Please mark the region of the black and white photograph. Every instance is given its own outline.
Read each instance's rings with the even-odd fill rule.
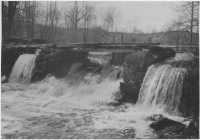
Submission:
[[[199,1],[40,1],[1,1],[1,80],[1,139],[199,139],[199,13]]]

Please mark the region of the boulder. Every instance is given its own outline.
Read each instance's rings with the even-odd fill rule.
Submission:
[[[156,46],[151,46],[149,50],[149,53],[152,55],[156,56],[156,59],[152,62],[150,63],[155,63],[160,62],[171,57],[175,57],[176,53],[173,49],[169,48],[165,48]]]
[[[192,120],[189,124],[187,128],[187,130],[192,130],[197,133],[199,132],[199,117],[197,118]]]
[[[44,54],[50,54],[51,52],[51,48],[47,46],[42,46],[41,49],[41,53]]]
[[[198,117],[197,119],[193,119],[189,124],[188,126],[183,125],[185,124],[180,123],[176,123],[173,125],[171,125],[165,128],[160,131],[158,131],[154,132],[158,134],[158,138],[161,139],[198,139],[199,137],[199,122]]]
[[[34,77],[38,77],[40,74],[43,75],[51,74],[59,78],[64,77],[69,71],[72,65],[76,63],[84,63],[85,60],[87,55],[87,52],[79,51],[69,50],[65,50],[67,51],[61,51],[61,52],[44,55],[38,55],[37,59],[36,57],[36,63],[35,61],[36,67],[36,71],[40,71],[39,73],[35,73],[34,76]]]
[[[165,118],[162,114],[153,114],[155,115],[150,116],[145,119],[147,121],[158,121]]]
[[[180,125],[185,127],[185,125],[179,122],[169,119],[165,117],[160,117],[159,119],[155,121],[150,124],[150,127],[157,131],[159,131],[163,130],[168,127],[175,126],[176,124],[176,126]]]
[[[126,56],[124,63],[124,72],[123,70],[124,78],[124,82],[130,84],[138,84],[142,83],[144,76],[145,73],[147,68],[146,63],[143,62],[145,62],[145,58],[147,54],[147,51],[138,51]]]
[[[146,72],[148,67],[154,63],[157,63],[169,58],[175,56],[175,51],[169,48],[164,48],[156,46],[153,46],[148,49],[144,50],[136,51],[131,54],[127,55],[124,61],[123,69],[124,67],[123,74],[123,79],[126,84],[129,84],[134,87],[136,85],[141,85]],[[126,93],[129,94],[130,87],[129,90],[124,90],[122,91]]]
[[[7,83],[8,81],[8,79],[4,74],[1,78],[1,83]]]
[[[132,54],[129,52],[116,52],[118,53],[113,53],[113,65],[116,66],[123,66],[124,61],[127,55]]]
[[[139,93],[141,85],[134,85],[128,84],[121,82],[120,83],[120,91],[125,94],[124,95],[123,97],[125,102],[129,102],[136,103],[138,98]]]

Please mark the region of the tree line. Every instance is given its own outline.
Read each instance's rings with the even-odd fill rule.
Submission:
[[[2,37],[5,38],[13,36],[23,38],[41,38],[51,42],[62,42],[63,44],[71,42],[99,42],[111,40],[116,40],[113,37],[115,32],[120,32],[120,29],[119,29],[123,19],[122,14],[120,10],[114,7],[109,7],[105,9],[98,8],[99,2],[74,1],[70,2],[44,1],[46,2],[32,1],[2,1]],[[177,45],[181,43],[182,40],[185,40],[191,44],[195,44],[198,37],[199,31],[199,1],[192,1],[190,2],[182,2],[181,5],[173,5],[169,7],[178,13],[178,18],[167,23],[163,30],[169,33],[173,32],[173,34],[167,34],[175,41]],[[128,29],[122,31],[136,34],[140,34],[144,33],[138,28],[138,15],[133,15],[132,21],[128,23]],[[158,32],[155,27],[151,27],[153,28],[149,28],[149,34],[155,34]],[[60,4],[65,5],[64,9]]]
[[[12,36],[32,38],[43,38],[49,41],[54,41],[57,34],[60,28],[65,29],[65,35],[70,33],[71,42],[78,42],[78,35],[81,31],[82,36],[85,41],[89,40],[90,34],[90,30],[88,29],[96,28],[96,31],[99,36],[105,36],[102,34],[100,29],[110,31],[114,31],[114,29],[117,25],[120,20],[121,20],[121,16],[119,10],[113,7],[111,7],[105,10],[102,19],[102,23],[100,28],[97,24],[97,17],[96,10],[97,2],[91,2],[77,1],[69,3],[70,7],[69,5],[66,9],[61,9],[58,5],[58,1],[48,1],[44,2],[32,1],[2,1],[2,22],[3,24],[2,29],[3,38],[6,38]]]

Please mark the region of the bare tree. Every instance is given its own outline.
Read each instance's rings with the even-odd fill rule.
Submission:
[[[120,23],[122,20],[121,11],[120,11],[117,9],[113,7],[109,7],[105,13],[104,22],[105,28],[106,26],[106,30],[113,32],[115,27],[116,29],[117,27]]]
[[[81,2],[75,1],[71,9],[66,12],[65,11],[65,16],[70,19],[70,24],[71,22],[72,27],[74,30],[74,42],[77,42],[77,35],[78,27],[81,27],[83,23],[83,19],[93,10],[96,4],[95,2],[93,5],[87,7],[87,11],[85,13],[84,10],[86,5],[85,2]]]
[[[2,12],[3,16],[2,17],[4,21],[3,20],[4,33],[5,37],[9,37],[11,34],[12,29],[13,25],[14,18],[16,11],[17,7],[20,2],[16,1],[10,1],[6,2],[2,2]]]
[[[89,28],[92,28],[93,21],[96,19],[95,10],[95,8],[92,8],[92,5],[87,3],[86,3],[84,11],[82,14],[84,15],[85,13],[84,22],[84,30],[85,28],[84,33],[84,42],[87,42],[89,39]],[[86,14],[87,12],[88,14]],[[89,13],[88,12],[89,10]]]
[[[187,38],[192,46],[196,40],[199,38],[193,34],[198,33],[199,27],[199,1],[188,1],[186,2],[182,2],[181,5],[176,5],[172,7],[173,10],[179,13],[179,15],[178,19],[173,21],[173,24],[177,26],[183,31],[188,31],[190,35],[190,38],[188,35]]]
[[[135,14],[133,16],[133,33],[137,33],[138,31],[138,26],[139,16]]]
[[[180,45],[184,42],[182,42],[183,36],[181,26],[182,25],[177,24],[174,20],[174,22],[166,24],[165,27],[164,27],[167,32],[166,31],[166,35],[168,38],[168,44],[171,44],[179,46]]]
[[[51,42],[53,42],[56,34],[56,31],[58,27],[58,23],[60,19],[61,13],[60,9],[59,11],[58,8],[56,0],[55,2],[47,2],[45,19],[44,24],[43,30],[41,34],[41,37],[46,39],[47,40]]]

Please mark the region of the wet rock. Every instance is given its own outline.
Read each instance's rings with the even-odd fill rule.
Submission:
[[[31,78],[31,82],[35,82],[40,81],[45,78],[48,74],[47,72],[38,70],[39,71],[34,71],[33,76]]]
[[[120,90],[123,94],[124,93],[123,99],[125,100],[123,101],[129,102],[136,103],[138,98],[139,93],[141,85],[134,85],[128,84],[121,82],[120,83]]]
[[[172,49],[170,48],[166,48],[155,46],[151,46],[149,50],[149,53],[156,56],[157,57],[153,63],[156,63],[162,61],[171,57],[175,57],[176,52]]]
[[[130,84],[129,86],[125,86],[125,84],[121,84],[120,87],[121,91],[126,95],[126,94],[128,95],[131,93],[138,94],[140,87],[139,85],[141,85],[143,81],[144,77],[148,67],[154,63],[157,63],[169,58],[175,56],[175,52],[171,49],[167,48],[162,48],[157,46],[153,46],[146,50],[136,51],[131,54],[127,55],[124,61],[123,70],[123,79],[126,84]]]
[[[38,55],[38,56],[35,63],[36,65],[36,71],[42,71],[42,72],[45,76],[45,72],[47,74],[51,74],[59,78],[62,77],[64,77],[69,71],[72,65],[76,63],[83,63],[85,60],[87,53],[87,52],[76,51],[70,50],[66,50],[68,51],[63,51],[56,53],[54,53],[46,55]],[[36,75],[38,74],[34,74]],[[38,76],[34,76],[36,77]]]
[[[128,84],[137,84],[141,83],[144,77],[144,73],[146,72],[146,67],[147,69],[146,63],[144,63],[145,61],[145,57],[147,53],[147,51],[137,51],[139,52],[135,52],[129,55],[127,55],[124,61],[124,69],[123,73],[124,77],[124,82]]]
[[[169,119],[165,117],[160,117],[159,119],[154,122],[150,124],[150,127],[157,131],[160,131],[168,127],[174,126],[177,125],[185,126],[185,125],[179,122]]]
[[[114,96],[113,96],[115,101],[113,103],[112,101],[110,105],[110,102],[109,105],[113,106],[117,106],[121,103],[123,102],[124,98],[124,94],[121,92],[119,91],[115,93]]]
[[[8,79],[4,74],[1,78],[1,83],[7,83],[8,81]]]
[[[138,83],[136,84],[142,83],[144,77],[148,67],[152,64],[155,63],[160,62],[171,57],[174,57],[175,55],[175,51],[171,50],[173,49],[159,47],[157,46],[153,46],[149,48],[149,50],[136,51],[131,54],[126,56],[124,63],[124,82],[127,83],[134,83],[132,84]]]
[[[41,53],[44,54],[50,54],[51,52],[51,48],[46,46],[42,46],[41,49]]]
[[[199,132],[199,116],[197,119],[193,119],[189,124],[187,128],[189,130],[193,130],[195,132]]]
[[[130,54],[130,52],[118,52],[116,53],[112,53],[114,54],[113,57],[113,65],[116,66],[122,66],[126,57],[126,56]]]
[[[150,124],[150,127],[154,129],[155,130],[155,134],[157,134],[158,138],[161,139],[182,138],[187,138],[183,135],[186,129],[186,125],[183,124],[179,122],[172,120],[169,119],[165,117],[160,114],[155,114],[153,115],[148,117],[144,120],[150,121],[154,121],[154,122]]]
[[[180,112],[186,116],[192,116],[199,117],[199,61],[198,63],[193,61],[189,61],[190,65],[186,64],[187,74],[185,76],[184,82],[183,84],[182,95],[180,99],[179,108]]]
[[[162,114],[153,114],[155,115],[150,116],[145,119],[147,121],[158,121],[165,118]]]
[[[168,127],[160,132],[159,134],[159,138],[164,139],[199,139],[199,127],[195,128],[194,126],[193,128],[193,124],[191,124],[187,127],[184,125],[176,124],[178,125],[174,125],[170,127]]]

